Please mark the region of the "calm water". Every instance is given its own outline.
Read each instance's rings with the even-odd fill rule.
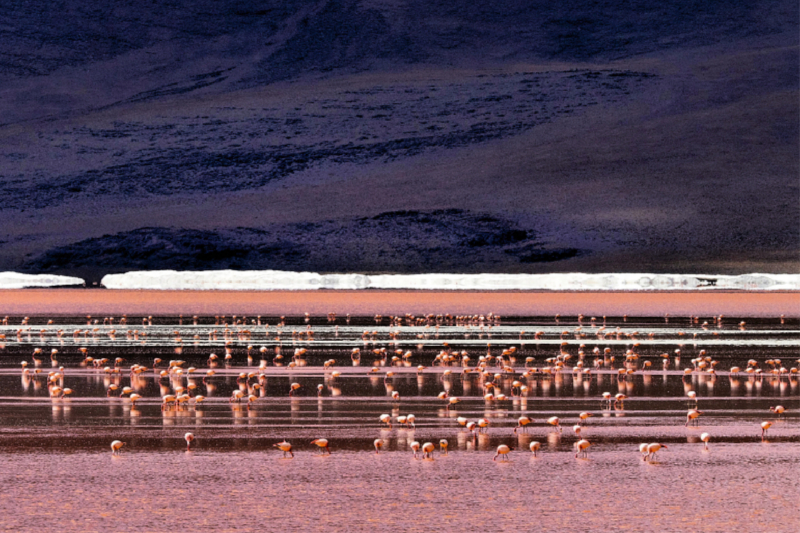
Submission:
[[[521,318],[486,320],[410,319],[390,325],[390,318],[300,317],[266,317],[198,317],[129,317],[125,325],[99,317],[66,318],[10,317],[0,333],[0,473],[2,485],[0,528],[10,531],[163,531],[178,528],[217,532],[268,529],[347,531],[399,530],[470,531],[523,529],[605,531],[797,531],[800,527],[800,391],[798,384],[800,325],[797,319],[687,318]],[[587,458],[575,459],[573,427],[582,411],[592,414],[580,431],[591,444]],[[162,397],[178,387],[207,399],[162,409]],[[433,460],[414,459],[409,446],[412,441],[437,443]],[[701,353],[717,362],[715,375],[700,371],[683,375]],[[643,462],[637,448],[642,441],[667,444],[652,462]],[[474,435],[457,423],[457,417],[489,420],[486,434]],[[702,414],[696,426],[683,427],[693,390]],[[47,375],[64,367],[54,386],[73,389],[65,398],[52,398]],[[472,369],[488,352],[490,377],[464,372],[463,355]],[[172,360],[185,360],[183,376],[159,376]],[[602,392],[629,396],[621,406],[601,406]],[[321,457],[310,440],[322,437],[329,439],[333,455]],[[292,443],[296,457],[284,460],[273,444],[285,439]],[[505,400],[485,400],[485,384],[491,380]],[[513,448],[506,461],[491,461],[501,443]],[[533,419],[525,434],[512,432],[522,414]],[[451,409],[437,395],[444,391],[462,400]],[[109,445],[115,438],[127,442],[119,456],[112,456]],[[396,416],[415,414],[414,428],[397,424]],[[186,452],[183,435],[190,430],[196,437],[192,452]],[[134,403],[119,394],[125,386],[142,397]],[[442,351],[455,360],[451,365],[432,364]],[[563,434],[544,422],[551,416],[560,417]],[[527,450],[532,439],[543,444],[537,458]],[[588,373],[573,372],[581,351]],[[148,369],[131,378],[131,364],[147,365]],[[698,438],[705,431],[712,435],[707,452]],[[392,415],[392,429],[378,422],[381,414]],[[782,404],[788,411],[780,418],[768,408]],[[761,375],[743,372],[753,358]],[[246,394],[242,404],[228,401],[239,390]],[[559,372],[548,359],[559,357],[566,363]],[[760,423],[774,423],[762,441]],[[448,439],[449,453],[439,451],[439,439]],[[381,454],[374,453],[373,440],[385,442]],[[528,388],[520,394],[512,385],[516,379]],[[640,357],[625,364],[627,349]],[[290,397],[291,383],[301,385]],[[164,361],[153,371],[155,357]],[[620,379],[620,369],[632,372]]]

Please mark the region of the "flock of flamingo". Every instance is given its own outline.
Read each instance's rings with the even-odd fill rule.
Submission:
[[[454,350],[444,343],[444,348],[434,359],[431,365],[462,366],[462,376],[476,372],[483,381],[486,402],[507,400],[506,395],[501,392],[498,380],[509,375],[516,377],[517,371],[514,367],[516,347],[510,347],[497,356],[492,354],[490,344],[487,354],[479,357],[476,367],[471,366],[471,360],[465,351]],[[185,361],[169,361],[166,369],[158,369],[164,361],[155,358],[152,368],[158,379],[169,383],[171,392],[162,396],[162,410],[181,407],[192,403],[197,407],[206,397],[198,393],[194,377],[198,375],[198,369],[191,367],[184,369]],[[578,354],[578,360],[571,369],[566,365],[573,356],[566,351],[567,343],[563,343],[557,356],[546,359],[546,367],[534,368],[531,356],[525,360],[525,371],[519,379],[531,379],[539,375],[570,372],[586,375],[593,371],[586,363],[585,345],[581,344]],[[260,372],[242,372],[237,379],[239,386],[228,400],[232,403],[239,403],[246,400],[248,408],[259,399],[259,389],[262,394],[266,375]],[[622,380],[637,370],[647,371],[653,363],[644,360],[639,370],[638,365],[640,357],[636,352],[638,342],[624,354],[624,367],[617,370],[617,379]],[[684,369],[685,377],[697,372],[713,376],[718,362],[701,350],[698,357],[691,360],[693,367]],[[583,411],[572,429],[577,439],[574,445],[576,458],[587,455],[591,442],[582,436],[583,424],[593,414]],[[83,366],[92,366],[109,374],[120,374],[123,359],[117,358],[111,368],[109,359],[94,359],[88,355],[88,348],[82,347]],[[47,378],[50,397],[63,398],[72,393],[71,389],[63,387],[64,366],[50,373]],[[487,431],[490,421],[484,418],[472,422],[459,416],[456,421],[476,438],[478,433]],[[120,389],[119,384],[110,384],[107,395],[127,396],[133,407],[141,397],[131,385]],[[603,392],[601,402],[602,408],[624,408],[626,394]],[[687,411],[685,425],[696,424],[703,412],[698,410],[696,391],[688,391],[687,396],[692,407]],[[454,323],[471,325],[496,324],[500,318],[488,314],[487,317],[452,317]],[[435,445],[431,442],[421,443],[415,440],[409,445],[415,459],[421,450],[423,459],[433,459]],[[593,365],[596,370],[615,361],[609,347],[601,351],[596,347],[593,352],[595,357]],[[639,448],[643,460],[652,461],[658,451],[668,446],[660,443],[642,443]],[[797,367],[789,370],[782,367],[780,360],[768,360],[769,373],[778,375],[797,374]],[[462,401],[445,390],[437,395],[448,411]],[[391,366],[410,365],[411,354],[398,349],[391,360]],[[214,369],[219,363],[217,354],[211,354],[208,359],[208,367],[202,380],[204,384],[216,374]],[[516,378],[511,385],[511,396],[525,396],[529,388]],[[395,422],[415,429],[415,415],[395,416]],[[533,420],[527,416],[520,416],[514,431],[526,432]],[[332,380],[340,376],[340,371],[334,370],[335,360],[327,360],[324,365],[324,370]],[[759,377],[764,374],[755,360],[749,360],[745,373]],[[500,444],[493,459],[507,459],[513,448],[505,444]],[[323,437],[311,441],[322,453],[330,454],[329,441]],[[298,348],[286,368],[295,368],[306,352],[306,348]],[[294,453],[291,443],[284,441],[274,445],[286,456],[293,457]],[[226,349],[225,362],[230,367],[232,354],[227,322],[225,326]],[[130,368],[131,381],[149,369],[135,363]],[[35,367],[42,365],[43,353],[42,348],[35,348],[32,357]],[[386,348],[377,348],[371,351],[386,364],[389,355]],[[422,321],[406,316],[408,324],[430,326],[431,316]],[[115,439],[111,444],[112,454],[117,455],[126,443]],[[554,416],[546,420],[547,424],[562,432],[559,418]],[[379,422],[392,429],[392,416],[384,414],[379,417]],[[764,420],[761,424],[761,438],[765,439],[772,422]],[[354,366],[360,362],[361,348],[354,348],[351,354]],[[529,444],[530,451],[536,456],[542,446],[537,440]],[[266,347],[261,347],[261,371],[267,366]],[[299,383],[291,382],[288,393],[291,397],[302,387]],[[704,432],[700,437],[706,451],[712,435]],[[447,455],[448,443],[444,438],[438,442],[441,453]],[[189,452],[195,438],[192,433],[186,433],[185,440]],[[384,445],[383,439],[375,439],[374,451],[378,454]],[[781,417],[787,410],[779,405],[769,409]],[[58,349],[52,349],[49,355],[54,367],[57,363]],[[275,366],[283,366],[283,357],[276,348]],[[449,367],[442,372],[442,380],[450,378],[454,372]],[[391,317],[390,323],[398,326],[402,324],[402,317]],[[662,354],[664,370],[669,366],[669,354]],[[247,347],[248,363],[252,363],[253,345]],[[29,375],[28,362],[22,361],[23,376]],[[391,390],[390,395],[395,402],[400,400],[399,392]],[[385,381],[395,375],[391,369],[383,373]],[[732,367],[729,375],[734,376],[742,371],[737,367]],[[250,339],[240,328],[238,332],[239,339]],[[304,335],[309,339],[313,333],[309,325]],[[490,365],[495,365],[501,373],[491,373]],[[416,372],[423,373],[427,367],[419,364]],[[324,387],[321,383],[317,389],[317,394],[322,395]],[[246,320],[235,320],[236,325],[247,325]],[[676,365],[680,359],[680,348],[675,353]],[[721,324],[722,316],[714,318],[714,322]],[[114,319],[104,319],[104,324],[112,324]],[[37,367],[33,372],[37,377],[42,371]],[[328,317],[329,322],[336,319],[332,312]],[[599,328],[598,336],[602,338],[604,328]],[[370,339],[370,332],[364,332],[364,339]],[[597,328],[596,319],[592,318],[590,323]],[[373,367],[370,372],[380,372],[379,368]],[[293,338],[302,335],[293,331]],[[397,338],[399,331],[389,337]],[[636,339],[636,332],[628,336]],[[376,322],[383,318],[376,315]],[[310,319],[306,313],[306,324]],[[541,337],[538,331],[534,337]]]
[[[574,444],[576,458],[588,456],[588,449],[593,443],[580,437],[583,427],[580,422],[594,415],[583,411],[579,416],[579,421],[572,428],[578,440]],[[476,439],[479,432],[485,432],[490,424],[489,420],[482,418],[474,422],[459,416],[456,420],[458,424],[465,427]],[[421,443],[415,440],[409,446],[416,460],[421,449],[423,459],[433,460],[433,453],[436,447],[432,442]],[[638,447],[643,461],[652,461],[659,450],[669,448],[663,443],[643,443]],[[293,445],[285,440],[273,445],[283,453],[283,457],[294,458]],[[316,445],[321,453],[331,455],[328,439],[318,438],[311,441],[311,445]],[[518,429],[523,433],[533,421],[529,416],[521,416],[513,430],[516,435]],[[497,447],[493,461],[500,457],[507,460],[512,448],[504,443]],[[415,414],[394,417],[398,423],[415,428]],[[703,413],[695,409],[690,409],[687,414],[687,425],[698,418]],[[563,431],[558,417],[547,418],[546,423],[554,427],[559,433]],[[115,440],[111,443],[112,454],[117,455],[126,442]],[[766,439],[767,431],[773,424],[769,420],[760,423],[762,440]],[[536,457],[541,448],[540,441],[531,441],[529,445],[530,452]],[[711,439],[711,433],[705,432],[699,436],[705,450],[709,449],[708,444]],[[187,444],[186,451],[191,451],[191,446],[195,438],[193,433],[187,432],[184,437]],[[392,429],[392,416],[383,413],[378,419]],[[448,441],[442,438],[439,442],[440,452],[444,455],[448,455]],[[374,440],[373,445],[376,453],[380,453],[385,441],[379,438]],[[787,411],[782,405],[769,408],[774,414],[782,415]]]

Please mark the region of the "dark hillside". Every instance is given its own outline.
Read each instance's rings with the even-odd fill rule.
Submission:
[[[798,184],[798,12],[796,2],[641,1],[505,2],[386,0],[113,2],[13,0],[0,4],[0,268],[100,274],[132,268],[214,268],[228,264],[194,252],[193,235],[224,250],[267,245],[252,236],[282,228],[300,242],[296,228],[310,223],[303,255],[238,254],[236,268],[313,268],[319,270],[415,271],[419,268],[470,271],[641,270],[695,272],[797,271],[800,236],[800,188]],[[426,247],[381,229],[354,221],[394,212],[451,212],[469,214],[450,222],[470,229],[469,217],[489,216],[537,233],[529,254],[491,248]],[[338,247],[376,232],[395,250],[372,257],[320,254],[310,246]],[[142,242],[174,244],[135,260],[124,249]],[[95,262],[90,246],[96,245],[104,252]]]

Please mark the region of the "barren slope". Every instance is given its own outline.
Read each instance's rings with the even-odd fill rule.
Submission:
[[[572,4],[569,9],[542,2],[508,2],[499,7],[394,1],[293,3],[177,2],[144,10],[136,3],[116,2],[100,7],[73,1],[60,4],[59,16],[45,4],[13,2],[2,7],[9,21],[0,49],[0,268],[80,274],[96,280],[105,272],[139,268],[280,268],[349,271],[544,272],[548,271],[793,272],[799,268],[800,194],[798,187],[798,58],[796,6],[786,2],[741,6],[719,3]]]

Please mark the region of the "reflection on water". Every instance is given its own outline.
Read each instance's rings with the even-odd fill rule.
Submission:
[[[5,530],[113,530],[112,517],[124,517],[125,530],[164,530],[167,517],[193,529],[228,531],[269,520],[270,528],[343,530],[418,529],[439,523],[442,530],[509,530],[540,523],[553,530],[701,530],[706,531],[797,530],[800,394],[797,371],[798,320],[738,319],[558,318],[432,317],[328,318],[154,317],[56,319],[11,317],[0,332],[0,467],[5,485],[0,524]],[[637,448],[642,441],[667,444],[654,462],[643,462]],[[594,415],[580,423],[580,436],[591,442],[587,459],[574,458],[580,412]],[[411,442],[435,443],[434,461],[413,459]],[[296,459],[283,460],[272,445],[285,439],[293,444]],[[512,448],[507,465],[491,461],[500,444]],[[333,456],[321,457],[312,439],[328,438]],[[109,445],[115,438],[126,442],[119,457],[111,457]],[[689,408],[702,411],[696,425],[684,426]],[[194,433],[193,452],[185,452],[184,433]],[[533,420],[521,432],[513,433],[521,415]],[[542,443],[538,458],[527,450],[533,440]],[[765,439],[761,439],[761,421],[773,422]],[[545,421],[559,416],[563,433]],[[439,440],[447,439],[450,453],[441,455]],[[701,433],[711,434],[708,451],[700,440]],[[385,444],[378,455],[372,444],[378,437]],[[779,403],[787,409],[782,415],[769,411]],[[469,429],[484,418],[486,430]],[[391,428],[378,419],[389,414]]]

